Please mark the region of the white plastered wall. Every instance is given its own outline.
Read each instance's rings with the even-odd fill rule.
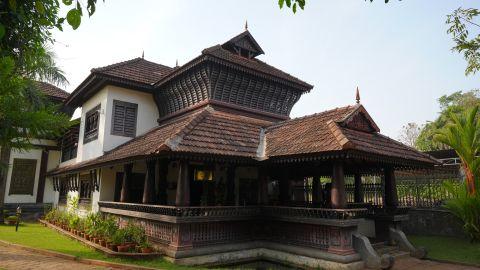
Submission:
[[[43,199],[43,203],[54,203],[58,200],[55,199],[55,193],[56,193],[53,189],[53,182],[51,177],[47,177],[45,181],[44,195]],[[61,155],[60,151],[56,151],[50,150],[52,151],[49,151],[47,167],[47,172],[57,167],[60,161],[60,155]]]
[[[41,149],[31,149],[28,151],[22,151],[12,150],[11,152],[9,164],[10,164],[7,175],[7,179],[5,191],[5,196],[4,203],[36,203],[36,197],[38,186],[38,182],[40,170],[40,163],[41,159],[42,151]],[[24,159],[36,159],[36,168],[34,182],[33,193],[32,195],[16,194],[10,194],[10,189],[13,166],[13,162],[15,158]]]

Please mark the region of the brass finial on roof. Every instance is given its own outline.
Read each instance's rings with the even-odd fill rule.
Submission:
[[[360,98],[359,89],[357,85],[356,92],[356,103],[359,104],[360,102]]]
[[[178,61],[178,59],[176,59],[176,62],[175,67],[178,67],[179,66]]]
[[[142,50],[142,59],[144,59],[144,50]]]
[[[249,30],[248,29],[248,22],[246,19],[245,26],[245,31]]]

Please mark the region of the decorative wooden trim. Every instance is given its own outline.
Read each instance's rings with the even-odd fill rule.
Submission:
[[[43,202],[45,187],[46,176],[48,163],[49,151],[47,150],[43,150],[42,153],[40,164],[40,170],[38,183],[37,188],[37,192],[36,201],[37,203],[41,203]]]

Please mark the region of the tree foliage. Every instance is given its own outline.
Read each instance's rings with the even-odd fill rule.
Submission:
[[[0,0],[0,147],[7,148],[28,149],[32,138],[53,138],[59,135],[69,124],[69,116],[59,112],[59,108],[47,100],[36,87],[35,80],[53,83],[59,85],[65,85],[67,81],[63,73],[56,65],[53,54],[47,47],[54,42],[52,35],[54,29],[62,30],[66,21],[74,29],[79,27],[84,9],[79,1],[65,0],[61,2],[54,0]],[[86,10],[89,16],[94,13],[97,0],[88,0]],[[71,7],[66,16],[62,17],[59,13],[62,6]]]
[[[415,147],[416,146],[416,142],[421,130],[417,123],[407,123],[407,124],[403,126],[398,138],[399,141],[411,147]]]
[[[465,174],[466,180],[467,190],[470,195],[475,195],[477,186],[480,179],[480,158],[477,153],[480,153],[480,121],[477,114],[480,106],[476,106],[460,114],[456,114],[451,111],[448,115],[449,117],[447,125],[436,133],[434,137],[434,140],[449,146],[456,151],[461,161],[463,170]]]
[[[452,38],[456,45],[452,49],[452,50],[463,54],[463,56],[467,62],[467,66],[465,72],[466,75],[473,74],[480,70],[480,22],[478,22],[478,17],[480,14],[480,10],[473,8],[458,8],[451,14],[447,16],[446,22],[449,27],[447,33],[451,34]]]
[[[438,141],[433,140],[434,135],[445,127],[449,121],[451,114],[459,115],[472,108],[480,105],[480,90],[472,90],[467,92],[458,91],[450,95],[445,95],[439,98],[438,100],[440,107],[440,112],[438,117],[432,122],[428,122],[423,126],[415,144],[416,148],[423,151],[438,150],[450,148],[448,146]]]

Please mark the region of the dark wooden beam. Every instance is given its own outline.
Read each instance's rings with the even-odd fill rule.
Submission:
[[[259,167],[258,182],[258,203],[261,205],[267,205],[268,203],[268,175],[267,168],[263,167]]]
[[[385,199],[384,206],[391,208],[396,208],[398,205],[398,198],[396,186],[396,181],[394,171],[395,170],[391,167],[387,167],[384,169],[384,173],[385,195]]]
[[[147,168],[145,179],[142,201],[143,204],[151,204],[154,202],[155,186],[156,178],[155,180],[156,175],[155,171],[156,167],[156,161],[154,160],[149,160],[146,162]]]
[[[175,202],[176,206],[190,206],[190,188],[189,169],[189,165],[187,161],[182,160],[178,164],[178,176],[177,181],[176,200]]]
[[[130,196],[130,191],[132,176],[133,163],[129,163],[124,165],[124,171],[122,185],[120,200],[120,202],[129,202]]]
[[[342,209],[346,208],[347,204],[346,197],[345,186],[344,171],[343,164],[340,160],[333,163],[332,177],[331,198],[331,202],[332,208],[337,209]]]
[[[38,203],[43,203],[45,185],[47,169],[49,152],[48,150],[42,150],[42,152],[40,166],[39,180],[37,188],[37,192],[36,201]]]
[[[157,161],[158,183],[158,187],[157,202],[161,205],[167,205],[168,200],[167,196],[167,192],[168,182],[167,183],[168,168],[169,160],[164,158],[165,159],[158,159]]]
[[[322,189],[321,185],[320,178],[319,176],[314,176],[312,180],[312,202],[314,206],[319,206],[322,200],[323,200],[322,195]]]
[[[357,203],[362,203],[364,199],[363,196],[362,180],[361,175],[360,173],[355,173],[354,176],[354,201]]]
[[[235,205],[235,172],[236,168],[234,165],[230,165],[227,167],[226,178],[226,185],[227,195],[226,204],[230,206],[231,206]]]

